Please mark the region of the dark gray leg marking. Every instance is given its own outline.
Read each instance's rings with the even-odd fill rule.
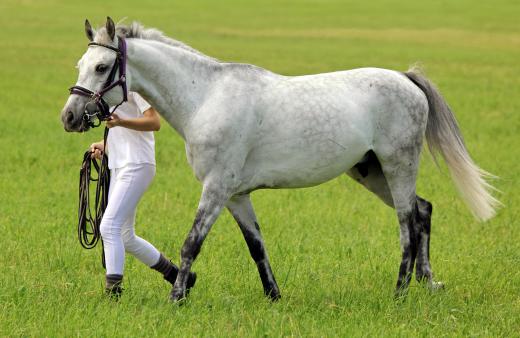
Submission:
[[[403,246],[403,254],[402,261],[400,266],[398,280],[396,288],[396,296],[399,297],[405,295],[412,277],[414,262],[416,266],[416,279],[420,282],[425,282],[429,288],[433,290],[442,288],[444,284],[433,281],[431,268],[429,258],[429,251],[431,224],[432,205],[427,201],[417,196],[415,204],[411,212],[403,217],[400,221],[401,226],[406,225],[407,229],[408,241],[403,241],[407,244]]]
[[[264,291],[264,294],[273,300],[277,300],[281,297],[279,289],[273,273],[270,264],[258,223],[256,222],[256,218],[248,195],[244,196],[238,196],[234,197],[229,201],[227,206],[240,228],[249,249],[251,256],[255,262],[260,276]]]
[[[202,246],[203,242],[216,219],[220,213],[225,202],[225,198],[218,198],[218,195],[207,191],[203,188],[203,192],[197,213],[191,229],[185,241],[181,250],[181,262],[179,272],[170,295],[171,301],[178,301],[186,297],[186,288],[192,264],[198,255]]]
[[[403,215],[399,216],[399,220],[401,229],[401,236],[406,238],[401,238],[402,246],[402,259],[399,270],[398,279],[396,287],[396,297],[400,297],[405,295],[411,280],[415,261],[417,256],[419,238],[419,234],[417,230],[415,221],[417,212],[417,208],[413,208],[412,211]]]
[[[416,277],[417,281],[425,283],[430,289],[434,290],[444,288],[444,283],[433,281],[433,275],[430,263],[430,240],[431,226],[432,204],[426,200],[418,196],[417,197],[417,219],[419,234],[418,252],[416,262]]]
[[[205,235],[200,230],[203,223],[204,215],[205,211],[198,209],[193,225],[185,241],[181,250],[181,265],[173,288],[170,295],[170,299],[173,301],[177,301],[183,299],[186,295],[186,289],[188,278],[193,261],[195,260],[200,251]]]
[[[418,253],[416,261],[416,278],[419,282],[424,281],[431,281],[432,275],[429,258],[430,257],[429,252],[430,238],[431,224],[432,204],[418,196],[417,197],[417,207],[416,228],[418,228],[419,234]]]
[[[264,291],[264,294],[274,300],[278,300],[281,297],[280,292],[273,273],[270,264],[260,232],[260,228],[256,222],[254,223],[255,231],[251,231],[250,226],[249,228],[237,220],[237,222],[242,232],[249,249],[251,256],[257,265],[258,270],[262,283]]]

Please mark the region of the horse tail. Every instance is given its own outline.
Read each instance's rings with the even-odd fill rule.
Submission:
[[[404,73],[411,81],[423,91],[427,98],[429,109],[427,124],[425,134],[431,154],[437,163],[436,156],[439,152],[445,160],[453,180],[462,197],[476,218],[482,221],[488,220],[495,215],[497,207],[502,204],[490,194],[495,188],[486,180],[495,177],[477,166],[471,158],[467,150],[457,122],[453,113],[447,103],[433,83],[426,78],[419,69],[413,67]]]

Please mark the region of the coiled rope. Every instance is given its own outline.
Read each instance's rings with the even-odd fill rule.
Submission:
[[[108,202],[108,194],[110,182],[110,172],[108,166],[108,158],[104,150],[100,164],[92,155],[90,149],[84,153],[83,162],[80,170],[79,193],[78,224],[78,239],[83,248],[88,249],[94,248],[100,240],[102,247],[102,265],[105,269],[105,261],[103,243],[101,239],[100,224]],[[95,198],[93,206],[91,203],[90,186],[91,182],[96,182]],[[105,148],[109,129],[105,127],[103,143]],[[96,172],[96,177],[92,176],[92,166]]]

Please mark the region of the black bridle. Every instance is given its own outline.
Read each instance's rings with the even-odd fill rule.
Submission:
[[[117,53],[116,59],[103,88],[99,92],[94,92],[86,88],[77,85],[70,88],[69,89],[70,94],[76,94],[90,98],[90,101],[86,104],[83,119],[87,122],[90,127],[96,127],[100,125],[101,121],[108,120],[113,112],[123,103],[127,101],[128,91],[126,81],[126,71],[127,51],[125,39],[119,36],[118,41],[118,48],[105,44],[94,42],[90,42],[87,46],[99,46],[107,48]],[[107,92],[117,86],[121,86],[123,93],[123,100],[110,111],[110,109],[103,97]],[[92,108],[93,103],[96,107],[95,112],[91,113],[88,108]],[[93,117],[97,117],[99,123],[95,124],[92,120]],[[115,80],[115,76],[119,68],[119,79]]]

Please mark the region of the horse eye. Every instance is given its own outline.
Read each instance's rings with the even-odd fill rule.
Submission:
[[[103,64],[99,64],[98,66],[97,64],[95,71],[96,69],[96,72],[100,73],[104,73],[108,68],[108,66]]]

